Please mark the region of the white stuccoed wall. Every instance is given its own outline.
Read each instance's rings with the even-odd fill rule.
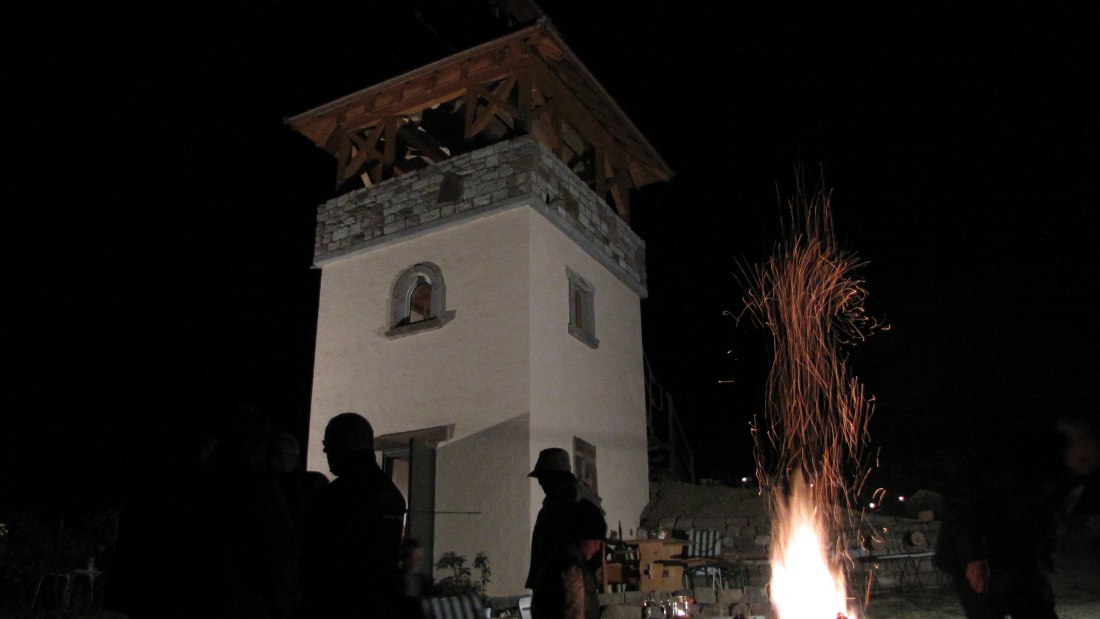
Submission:
[[[437,514],[435,556],[452,550],[472,560],[478,551],[488,552],[493,569],[492,595],[521,594],[527,570],[531,529],[543,496],[538,484],[526,477],[542,448],[558,445],[572,451],[574,435],[596,446],[599,482],[609,525],[635,530],[648,494],[648,482],[639,296],[644,293],[644,243],[545,147],[526,137],[462,155],[437,166],[338,197],[320,206],[316,252],[322,272],[308,457],[309,469],[328,472],[321,444],[325,425],[335,414],[355,410],[370,419],[378,435],[454,424],[454,436],[437,448],[436,511],[476,511],[480,514]],[[457,313],[442,329],[387,339],[390,291],[399,274],[421,261],[437,264],[446,282],[446,308]],[[597,350],[568,334],[568,266],[595,287]],[[438,202],[438,189],[446,170],[465,171],[463,198],[455,204]]]
[[[326,265],[322,275],[310,432],[309,466],[315,470],[326,470],[320,444],[325,425],[331,417],[345,411],[358,411],[370,420],[377,435],[454,423],[456,439],[528,411],[527,217],[521,210],[508,210]],[[408,268],[425,260],[439,265],[446,283],[448,309],[457,311],[453,320],[440,329],[392,339],[386,337],[390,289],[398,276]]]
[[[563,447],[572,453],[574,435],[596,446],[597,454],[598,486],[609,526],[615,528],[621,520],[624,533],[638,527],[638,519],[648,499],[648,477],[640,307],[639,297],[543,217],[530,217],[531,233],[531,399],[531,466],[542,448]],[[600,345],[594,350],[567,333],[569,319],[567,265],[595,287],[596,336]],[[543,498],[542,490],[532,481],[531,505],[536,514]]]

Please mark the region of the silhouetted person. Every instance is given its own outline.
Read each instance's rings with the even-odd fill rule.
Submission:
[[[1100,514],[1100,430],[1096,419],[1086,419],[1062,417],[1056,425],[1056,429],[1066,442],[1063,454],[1063,463],[1069,475],[1067,482],[1065,512],[1069,521],[1083,520],[1090,515]]]
[[[267,458],[268,468],[283,492],[291,518],[296,537],[300,538],[306,505],[322,488],[328,484],[328,479],[320,472],[304,470],[301,465],[301,454],[299,442],[295,436],[286,432],[274,435],[268,445]]]
[[[248,408],[205,408],[195,416],[210,412],[217,422],[188,441],[185,454],[172,455],[168,436],[142,456],[143,477],[122,509],[117,577],[107,589],[109,609],[124,611],[130,619],[189,617],[264,619],[281,619],[293,611],[296,580],[295,550],[289,514],[280,489],[262,465],[270,427],[259,412]]]
[[[337,619],[343,617],[391,617],[395,615],[401,588],[398,564],[405,509],[405,502],[399,490],[377,465],[373,451],[374,433],[368,421],[357,413],[343,413],[331,419],[325,431],[324,446],[330,469],[337,479],[321,490],[306,514],[303,565],[305,579],[303,592],[306,614],[315,619]]]
[[[164,434],[134,446],[134,461],[138,463],[120,510],[118,548],[106,593],[105,608],[123,612],[132,619],[210,616],[209,596],[198,596],[195,592],[209,589],[212,578],[207,566],[208,512],[204,507],[209,499],[210,457],[217,443],[217,433],[212,424],[198,422],[206,408],[177,410],[174,417],[190,417],[192,426],[186,429],[165,429]]]
[[[402,543],[400,551],[400,566],[402,582],[402,595],[399,615],[400,619],[425,619],[425,614],[422,603],[423,597],[431,593],[433,585],[432,580],[423,570],[424,552],[417,540],[409,538]]]
[[[601,613],[594,573],[589,564],[593,557],[601,551],[607,528],[605,520],[599,511],[589,509],[580,513],[568,541],[550,553],[541,567],[533,587],[531,612],[534,619],[598,619]]]
[[[572,474],[568,452],[560,448],[549,448],[541,451],[535,466],[528,476],[536,478],[546,495],[538,515],[532,535],[531,550],[531,563],[525,584],[526,588],[533,588],[542,566],[553,552],[564,545],[575,541],[579,523],[585,520],[591,521],[594,516],[602,516],[598,497]]]
[[[297,608],[298,548],[289,511],[281,489],[265,467],[265,455],[269,438],[269,425],[256,410],[234,409],[224,416],[216,447],[210,455],[211,469],[208,499],[205,504],[206,540],[203,546],[212,581],[207,593],[212,604],[210,617],[282,618],[288,616]]]
[[[1067,436],[1057,437],[1052,433],[1032,432],[1023,440],[1014,443],[996,442],[990,454],[974,446],[966,469],[948,477],[963,483],[947,492],[947,505],[937,546],[936,563],[951,577],[967,619],[1001,619],[1007,615],[1017,619],[1057,619],[1053,589],[1049,577],[1054,568],[1052,552],[1058,523],[1065,515],[1074,477],[1089,471],[1073,469]],[[1095,457],[1091,469],[1095,473]]]

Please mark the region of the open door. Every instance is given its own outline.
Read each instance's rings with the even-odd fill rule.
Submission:
[[[431,578],[433,572],[434,558],[433,552],[434,538],[435,489],[436,453],[434,445],[413,437],[409,442],[408,513],[408,527],[409,537],[417,540],[424,552],[423,572]]]
[[[436,459],[436,445],[453,437],[454,425],[446,425],[382,435],[375,438],[375,449],[382,452],[385,472],[398,487],[406,499],[408,510],[405,524],[408,537],[416,539],[424,552],[423,572],[431,578],[433,571]]]

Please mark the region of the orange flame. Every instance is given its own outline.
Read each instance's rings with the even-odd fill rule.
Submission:
[[[837,243],[831,213],[830,196],[823,184],[810,194],[798,173],[794,196],[788,203],[792,216],[786,241],[777,246],[775,254],[748,273],[753,286],[745,293],[746,308],[760,325],[772,332],[773,358],[766,388],[763,424],[752,423],[757,475],[773,522],[771,602],[781,619],[856,617],[856,613],[846,607],[846,587],[841,557],[830,558],[823,540],[827,531],[842,531],[845,523],[840,507],[855,508],[869,474],[867,449],[874,398],[866,398],[863,386],[849,370],[842,349],[863,341],[874,332],[889,328],[866,313],[864,281],[853,273],[865,263]],[[790,502],[784,500],[782,486],[789,480],[793,484]]]
[[[826,529],[807,489],[800,476],[796,476],[790,500],[786,505],[779,504],[774,518],[771,557],[771,601],[779,619],[832,619],[836,617],[857,618],[855,610],[847,605],[846,585],[843,570],[831,567],[824,542]]]

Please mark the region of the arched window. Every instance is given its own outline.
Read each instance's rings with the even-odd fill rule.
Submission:
[[[387,336],[395,337],[441,327],[453,317],[455,312],[446,310],[445,297],[445,285],[441,271],[435,264],[425,262],[417,264],[403,272],[396,280],[391,293],[389,320]]]
[[[409,296],[409,315],[405,318],[409,323],[413,323],[432,318],[433,314],[431,309],[432,291],[432,285],[430,281],[423,277],[419,277],[412,289]]]

